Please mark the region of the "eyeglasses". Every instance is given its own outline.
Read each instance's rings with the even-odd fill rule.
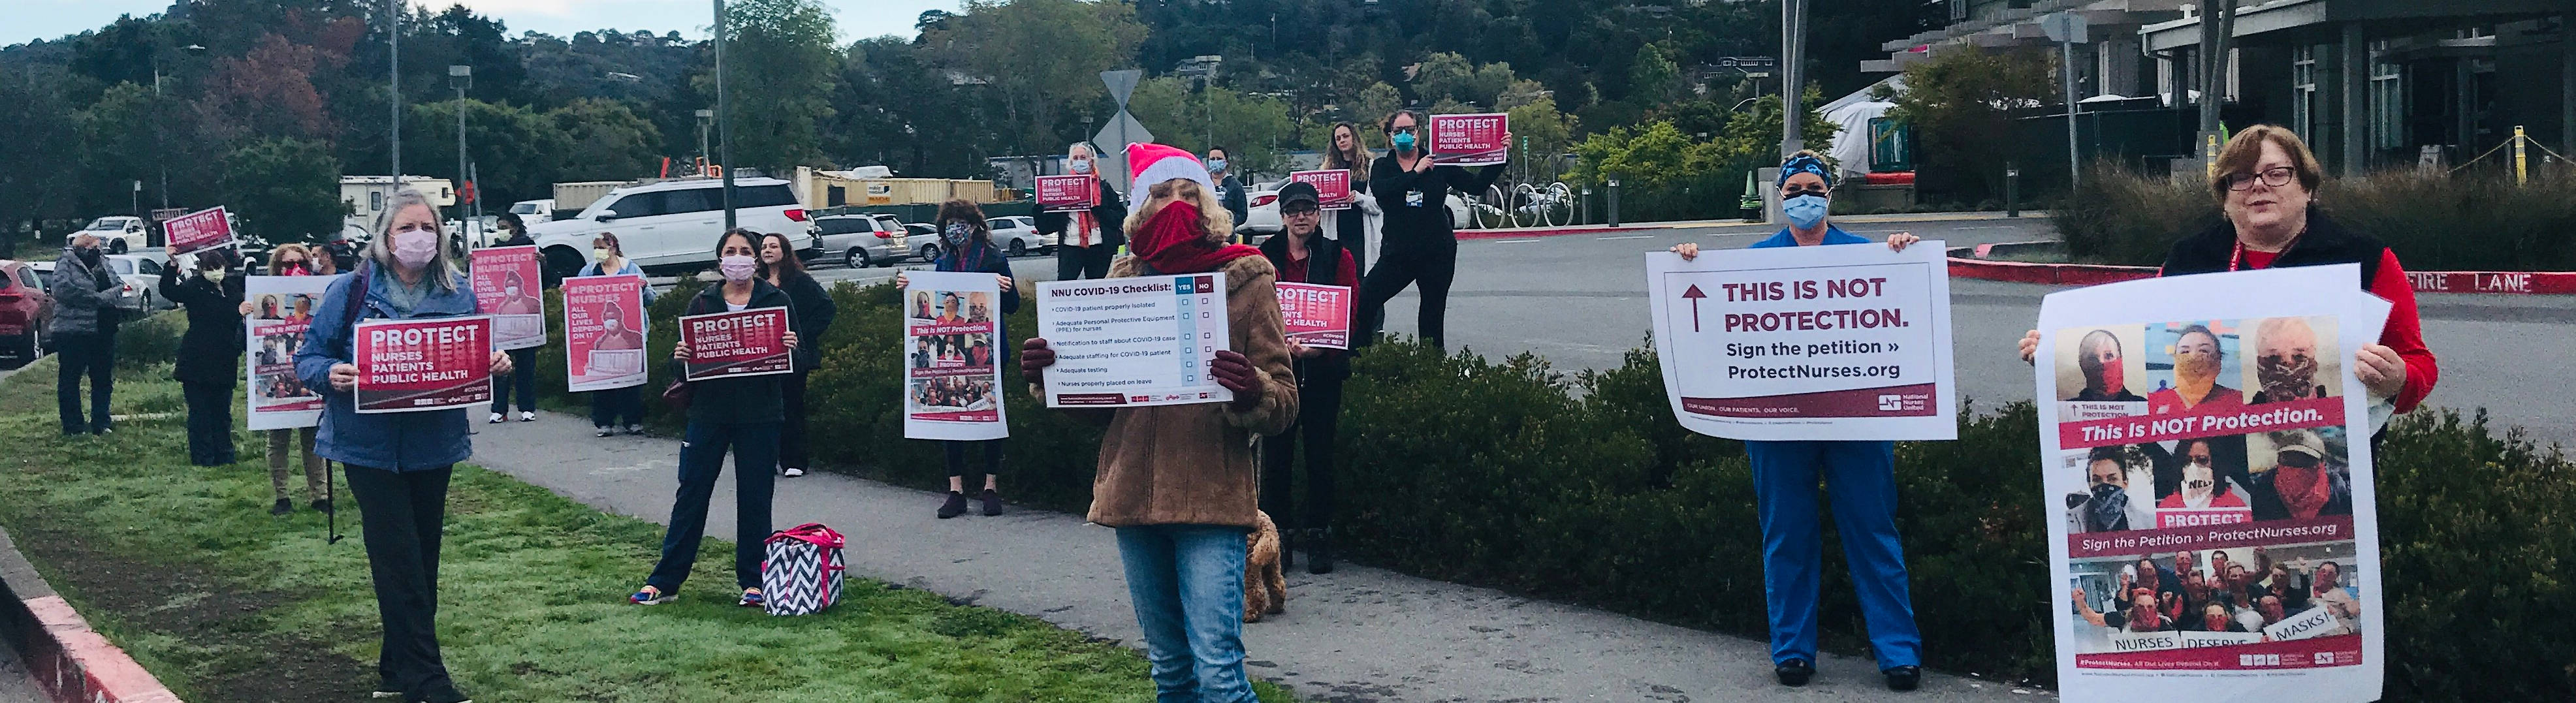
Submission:
[[[1409,126],[1395,127],[1389,130],[1390,134],[1408,134],[1415,133],[1417,127]]]
[[[1320,215],[1320,207],[1310,206],[1300,206],[1298,207],[1283,207],[1281,213],[1283,217]]]
[[[1801,188],[1784,186],[1780,193],[1783,199],[1805,195],[1814,195],[1823,196],[1828,195],[1829,187],[1819,186]]]
[[[2249,190],[2258,178],[2266,186],[2275,188],[2284,187],[2290,183],[2297,174],[2295,170],[2289,167],[2275,167],[2256,173],[2232,173],[2225,177],[2225,182],[2230,190],[2240,191]]]

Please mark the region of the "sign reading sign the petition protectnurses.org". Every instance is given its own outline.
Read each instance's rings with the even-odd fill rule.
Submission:
[[[1704,434],[1744,440],[1948,440],[1956,437],[1947,265],[1941,241],[1921,241],[1898,253],[1878,244],[1703,251],[1694,261],[1663,251],[1645,256],[1654,335],[1674,413],[1685,427]]]

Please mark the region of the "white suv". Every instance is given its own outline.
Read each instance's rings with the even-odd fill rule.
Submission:
[[[695,178],[616,188],[569,219],[527,225],[542,254],[549,277],[573,276],[588,259],[592,240],[602,232],[615,234],[626,257],[648,270],[697,270],[711,267],[717,259],[714,248],[724,228],[722,180]],[[756,232],[786,234],[803,259],[819,253],[814,227],[788,181],[772,178],[736,178],[736,226]]]

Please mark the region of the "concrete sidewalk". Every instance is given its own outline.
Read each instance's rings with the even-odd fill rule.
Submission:
[[[1725,701],[2028,701],[2055,698],[2050,693],[1930,673],[1919,692],[1889,693],[1872,662],[1827,654],[1815,682],[1803,689],[1780,688],[1772,680],[1765,643],[1645,621],[1605,612],[1345,564],[1329,576],[1290,571],[1287,613],[1244,627],[1251,674],[1288,685],[1307,700],[1340,702],[1659,701],[1670,703]],[[850,536],[850,572],[1032,616],[1084,633],[1141,647],[1110,531],[1065,514],[1021,508],[992,519],[976,513],[943,522],[932,517],[940,495],[827,473],[779,482],[775,512],[776,527],[821,521]],[[664,438],[593,438],[587,418],[545,412],[536,423],[476,424],[475,462],[601,509],[658,522],[666,521],[675,485],[678,441]],[[732,534],[731,479],[719,481],[709,517],[709,535]],[[681,598],[731,598],[730,582],[689,584]]]

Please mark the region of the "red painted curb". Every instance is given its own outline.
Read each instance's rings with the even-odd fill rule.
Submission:
[[[92,629],[80,615],[60,596],[43,596],[20,602],[35,617],[31,632],[27,633],[28,651],[21,652],[33,677],[55,703],[181,703],[179,699],[126,653]]]
[[[1524,230],[1461,230],[1454,233],[1457,240],[1474,240],[1548,237],[1581,234],[1643,231],[1667,228],[1660,227],[1626,226],[1618,227],[1598,226],[1594,227]]]
[[[2155,277],[2159,269],[2152,267],[2014,262],[1949,257],[1949,270],[1952,276],[1972,279],[2056,285],[2092,285]],[[2576,272],[2421,271],[2408,273],[2417,294],[2576,295]]]

